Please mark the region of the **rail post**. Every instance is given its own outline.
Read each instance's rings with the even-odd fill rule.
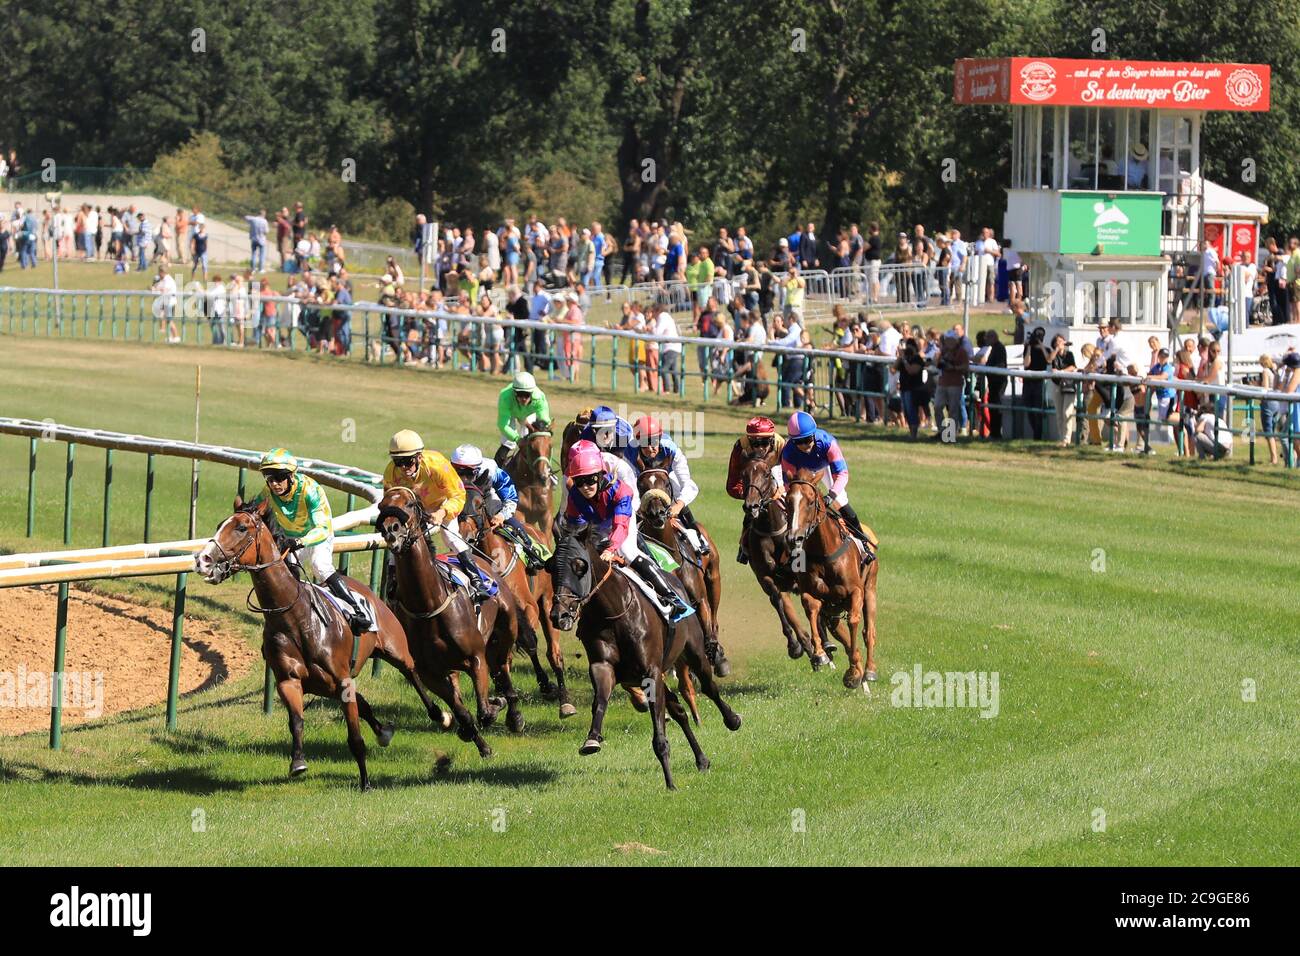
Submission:
[[[166,724],[167,731],[175,731],[177,724],[177,709],[179,692],[181,651],[183,639],[184,613],[185,609],[187,572],[178,572],[176,579],[171,637],[171,651],[169,672]]]
[[[27,520],[26,525],[26,537],[31,538],[34,533],[35,499],[35,482],[37,458],[37,440],[34,436],[29,441],[28,470]]]
[[[63,544],[71,545],[73,483],[75,456],[75,442],[68,441],[67,445],[65,479],[65,489],[63,535]]]
[[[113,476],[113,448],[105,448],[105,457],[104,502],[102,529],[102,547],[108,547],[110,543],[111,503],[111,496]]]
[[[152,504],[155,481],[155,453],[149,452],[146,459],[146,484],[144,514],[143,543],[149,543],[150,539],[152,522]]]
[[[62,729],[63,673],[65,660],[69,586],[67,582],[60,582],[58,590],[58,602],[56,616],[56,634],[54,663],[51,686],[51,704],[50,749],[61,750]]]

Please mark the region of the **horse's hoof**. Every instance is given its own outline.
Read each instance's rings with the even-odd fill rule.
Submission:
[[[711,764],[706,756],[701,755],[701,756],[696,763],[698,771],[704,772],[710,770]]]
[[[579,749],[580,755],[592,755],[598,753],[602,747],[602,742],[594,738],[588,738]]]
[[[462,725],[457,722],[456,731],[458,738],[465,742],[474,742],[475,738],[475,728],[471,725]]]
[[[514,733],[521,733],[525,728],[525,719],[521,712],[517,712],[508,715],[507,722],[507,729]]]
[[[787,653],[789,658],[793,660],[800,658],[804,653],[804,648],[800,645],[796,643],[792,643],[787,645]]]
[[[558,688],[551,684],[539,685],[539,693],[544,700],[555,700],[558,696]]]
[[[488,701],[490,706],[498,710],[505,708],[507,706],[507,702],[505,698],[501,696],[489,696]]]
[[[728,677],[731,672],[731,666],[729,661],[724,655],[718,662],[715,668],[715,673],[718,677],[723,678]]]
[[[300,757],[291,760],[289,771],[290,777],[296,777],[306,772],[308,767],[307,763],[304,758]]]
[[[479,748],[480,758],[486,759],[493,756],[493,751],[491,747],[484,742]]]
[[[866,681],[873,682],[878,680],[877,673],[874,669],[870,669],[865,672],[864,678]]]
[[[360,785],[360,791],[364,793],[369,792],[374,789],[369,781],[370,780],[363,780]]]
[[[838,649],[838,647],[833,641],[827,640],[822,643],[826,654],[833,658]]]
[[[849,689],[857,689],[862,685],[863,679],[863,675],[855,669],[851,669],[845,675],[843,679],[844,686]]]
[[[814,655],[810,657],[810,663],[813,670],[818,671],[824,666],[829,665],[833,667],[833,663],[824,653]]]
[[[448,730],[452,728],[453,722],[453,716],[447,712],[440,712],[435,719],[435,722],[444,730]]]
[[[391,724],[382,726],[380,732],[375,736],[380,747],[387,747],[391,741],[395,731],[395,726]]]
[[[576,707],[568,702],[561,704],[559,710],[559,715],[562,720],[576,715],[577,711]]]
[[[724,726],[730,731],[736,731],[741,727],[742,719],[740,715],[733,712],[730,716],[724,717]]]

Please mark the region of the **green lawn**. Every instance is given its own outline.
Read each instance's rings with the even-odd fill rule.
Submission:
[[[747,570],[732,561],[740,515],[720,489],[729,447],[745,416],[714,404],[700,408],[704,455],[691,465],[705,491],[697,510],[726,555],[721,634],[737,667],[724,690],[746,723],[732,735],[705,701],[700,738],[714,769],[699,775],[678,732],[669,731],[679,792],[667,795],[650,746],[649,722],[619,695],[611,707],[603,754],[579,757],[591,694],[576,639],[564,639],[579,716],[561,723],[521,663],[528,731],[516,739],[494,726],[492,759],[429,726],[412,692],[387,673],[361,681],[382,718],[396,718],[398,733],[390,749],[369,748],[375,792],[360,795],[340,713],[331,703],[307,711],[307,777],[287,779],[288,737],[283,711],[261,715],[260,673],[182,701],[178,732],[165,733],[161,706],[66,731],[62,753],[47,751],[44,733],[0,740],[0,858],[11,864],[667,863],[678,864],[1294,864],[1300,861],[1295,823],[1300,614],[1287,601],[1300,560],[1273,532],[1294,501],[1295,482],[1280,470],[1133,460],[1018,445],[910,443],[880,429],[842,430],[857,509],[881,536],[879,681],[870,696],[842,688],[840,675],[787,660],[774,616]],[[6,336],[0,339],[0,413],[182,438],[193,433],[193,363],[203,362],[203,440],[253,448],[286,444],[299,453],[378,469],[391,431],[411,425],[442,450],[471,439],[490,446],[497,379],[323,361],[304,356]],[[11,551],[60,545],[63,446],[40,446],[37,541],[24,540],[27,441],[0,436],[0,544]],[[928,670],[998,672],[999,714],[983,720],[976,710],[891,707],[890,676],[918,665]],[[73,543],[99,544],[103,452],[79,448]],[[118,453],[113,538],[119,544],[140,539],[143,462]],[[188,462],[161,459],[155,539],[184,536]],[[193,580],[189,608],[255,636],[258,623],[242,610],[245,581],[214,587]],[[236,481],[232,470],[204,464],[200,527],[211,528],[226,514]],[[567,416],[597,396],[559,385],[548,388],[558,415]],[[171,581],[104,584],[165,605]],[[1243,701],[1243,680],[1255,682],[1257,701]],[[433,770],[440,753],[453,758],[445,775]],[[192,829],[193,811],[203,810],[206,832]]]

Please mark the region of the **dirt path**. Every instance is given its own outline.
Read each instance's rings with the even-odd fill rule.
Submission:
[[[70,595],[65,660],[64,727],[79,724],[89,719],[160,703],[166,700],[170,656],[171,610],[149,607],[74,589]],[[0,735],[14,735],[49,727],[49,689],[54,650],[57,586],[0,589]],[[259,660],[258,652],[241,636],[221,632],[206,622],[187,617],[181,657],[180,690],[185,694],[245,675]]]

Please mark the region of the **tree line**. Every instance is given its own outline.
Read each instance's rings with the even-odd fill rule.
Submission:
[[[31,171],[47,156],[65,165],[148,167],[199,142],[219,145],[220,176],[306,190],[313,178],[338,183],[330,195],[345,223],[408,207],[448,221],[481,223],[522,212],[600,218],[619,229],[630,218],[676,218],[697,229],[745,222],[757,236],[812,218],[825,236],[850,222],[925,223],[938,227],[1000,226],[1010,162],[1008,110],[952,104],[952,63],[961,56],[1027,55],[1271,63],[1272,111],[1266,114],[1210,114],[1202,135],[1208,177],[1270,204],[1276,230],[1300,229],[1300,136],[1293,124],[1300,56],[1300,7],[1277,0],[1194,2],[1183,0],[984,0],[912,0],[357,0],[336,6],[298,0],[121,0],[103,5],[74,0],[11,0],[2,8],[0,146],[17,149],[22,168]],[[1254,182],[1241,180],[1244,159],[1253,160]]]

